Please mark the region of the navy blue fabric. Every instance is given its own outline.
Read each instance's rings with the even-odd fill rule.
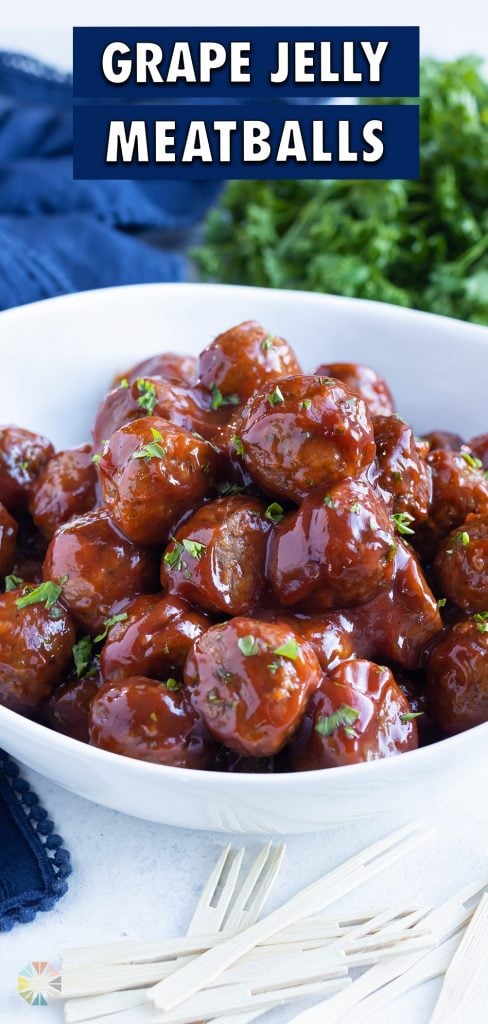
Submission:
[[[0,52],[0,309],[61,294],[91,288],[146,282],[181,280],[185,276],[184,246],[221,189],[219,183],[200,181],[176,182],[72,181],[72,86],[70,76],[64,76],[24,56]]]
[[[31,921],[38,911],[50,910],[56,901],[67,891],[67,878],[72,871],[69,853],[64,849],[62,838],[54,832],[53,824],[26,781],[21,777],[17,766],[4,752],[0,750],[0,932],[10,930],[14,924]]]

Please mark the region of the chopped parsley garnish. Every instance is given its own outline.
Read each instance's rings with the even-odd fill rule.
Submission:
[[[401,722],[404,724],[422,716],[425,712],[409,712],[400,715]]]
[[[75,665],[77,678],[80,679],[86,675],[92,664],[93,656],[93,646],[94,642],[91,636],[88,635],[81,638],[73,647],[72,653]]]
[[[474,614],[474,621],[476,622],[476,626],[477,630],[481,633],[488,633],[488,612],[481,613]]]
[[[241,438],[235,434],[232,439],[232,444],[235,450],[240,457],[244,456],[244,445]]]
[[[447,600],[445,597],[438,599],[437,604],[438,608],[442,608],[446,605],[447,601]]]
[[[208,445],[215,453],[220,454],[220,449],[211,441],[203,437],[199,432],[193,431],[192,436]]]
[[[272,651],[273,654],[294,660],[299,656],[300,648],[295,638],[293,637]]]
[[[118,623],[125,621],[129,618],[127,613],[120,613],[104,620],[104,630],[98,635],[94,639],[94,643],[98,643],[104,641],[106,638],[110,629]]]
[[[312,403],[311,399],[307,398],[307,399],[302,400],[299,405],[300,408],[306,410],[310,409]]]
[[[453,542],[460,544],[465,547],[469,545],[470,541],[470,537],[468,531],[459,531],[454,535]]]
[[[268,401],[271,406],[275,406],[284,402],[285,400],[281,390],[279,386],[277,385],[272,393],[267,396]]]
[[[360,515],[361,511],[361,506],[359,502],[355,502],[350,508],[351,513],[358,515]]]
[[[282,506],[278,502],[273,502],[266,508],[265,513],[265,517],[272,522],[276,524],[282,521],[284,517],[284,511]]]
[[[467,452],[462,452],[461,456],[469,467],[476,470],[482,469],[483,465],[482,460],[478,458]]]
[[[164,459],[166,452],[160,442],[164,441],[161,433],[156,428],[151,428],[151,433],[153,437],[153,441],[141,446],[140,448],[133,453],[132,458],[149,460],[155,458],[160,459]]]
[[[148,416],[152,416],[154,412],[157,402],[157,398],[155,385],[153,381],[140,378],[137,381],[137,387],[139,394],[137,401],[138,406],[145,411]]]
[[[407,512],[402,512],[398,513],[394,513],[390,518],[399,534],[404,535],[413,535],[415,531],[411,528],[410,524],[414,521],[414,516]]]
[[[101,451],[92,455],[91,461],[97,466],[101,459],[106,453],[108,444],[109,444],[108,440],[103,440],[102,443],[103,447]]]
[[[171,537],[174,546],[171,551],[166,552],[163,558],[163,562],[173,569],[180,571],[182,567],[182,556],[184,552],[183,544],[179,542],[173,537]]]
[[[6,576],[4,580],[5,592],[10,592],[16,589],[24,584],[24,580],[16,575],[11,574]]]
[[[246,488],[235,483],[226,481],[216,484],[216,489],[220,496],[230,496],[238,494],[242,492]]]
[[[255,637],[249,634],[239,638],[237,642],[240,651],[246,657],[255,655],[259,653],[259,646]]]
[[[26,592],[16,600],[16,606],[21,609],[34,604],[43,604],[46,610],[52,610],[57,603],[62,593],[63,587],[69,578],[66,575],[58,584],[52,581],[46,581]]]
[[[179,571],[184,570],[186,578],[190,578],[191,574],[183,557],[185,551],[197,561],[201,559],[206,552],[206,545],[188,538],[184,538],[182,542],[177,541],[175,537],[171,537],[173,544],[173,549],[169,551],[164,555],[163,560],[170,568]]]
[[[165,682],[166,687],[172,692],[178,692],[182,687],[184,685],[173,677],[169,677]]]
[[[315,727],[315,731],[325,737],[329,737],[335,733],[339,727],[343,727],[347,737],[353,739],[358,736],[353,726],[361,714],[358,710],[342,703],[336,711],[327,716],[320,718]]]
[[[221,406],[230,405],[238,405],[240,401],[238,394],[230,394],[225,397],[215,383],[212,383],[210,387],[211,399],[211,410],[218,410]]]
[[[273,674],[274,674],[279,670],[280,666],[280,662],[278,661],[273,661],[273,662],[267,665],[268,670]]]
[[[119,387],[123,389],[127,389],[129,386],[129,382],[127,377],[123,377],[120,382]]]
[[[261,343],[261,348],[263,352],[265,352],[274,347],[274,342],[275,336],[268,334]]]
[[[326,494],[323,499],[323,504],[331,508],[335,508],[335,503],[333,498],[330,494]]]
[[[199,542],[189,539],[185,538],[183,541],[183,546],[190,555],[197,560],[200,560],[206,552],[206,546]]]

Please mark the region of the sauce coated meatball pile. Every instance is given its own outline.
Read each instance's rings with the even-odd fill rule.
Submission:
[[[289,344],[251,320],[220,335],[196,359],[165,353],[147,359],[117,378],[97,411],[91,444],[56,453],[47,439],[10,425],[0,431],[0,703],[79,740],[128,756],[172,766],[235,772],[307,771],[393,756],[488,720],[488,433],[464,442],[460,436],[438,429],[420,439],[396,412],[389,386],[373,369],[356,364],[330,363],[304,374]]]

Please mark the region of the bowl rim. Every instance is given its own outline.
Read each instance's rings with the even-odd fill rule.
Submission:
[[[162,781],[165,777],[174,781],[195,780],[224,788],[236,787],[238,778],[241,789],[263,788],[263,779],[275,790],[301,789],[304,778],[312,785],[323,784],[324,779],[348,781],[353,785],[367,782],[373,784],[387,764],[391,773],[401,772],[401,766],[408,767],[414,757],[417,768],[427,767],[439,745],[453,758],[468,734],[488,732],[488,722],[416,749],[391,757],[329,768],[266,774],[251,772],[238,773],[178,767],[141,760],[101,749],[53,730],[0,704],[0,726],[4,720],[10,735],[24,733],[38,744],[49,740],[62,754],[85,753],[89,763],[105,766],[124,762],[127,770],[146,776],[156,774]],[[255,295],[286,297],[310,303],[336,306],[340,310],[359,305],[365,313],[387,319],[394,318],[440,326],[447,332],[466,332],[472,335],[472,341],[488,343],[488,328],[482,325],[424,311],[366,299],[293,289],[281,289],[233,284],[190,282],[156,282],[93,289],[57,296],[1,311],[0,324],[25,319],[29,321],[42,308],[51,310],[73,304],[87,305],[108,303],[122,293],[172,292],[194,294],[197,299],[203,294],[217,294],[222,291],[251,292]]]

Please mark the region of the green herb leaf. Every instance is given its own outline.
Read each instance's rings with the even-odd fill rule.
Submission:
[[[474,621],[476,622],[476,626],[477,630],[481,633],[488,633],[488,612],[481,613],[474,614]]]
[[[137,399],[137,403],[142,410],[149,416],[153,415],[157,402],[156,388],[154,382],[150,380],[141,379],[137,379],[137,389],[139,393],[139,398]]]
[[[358,515],[362,514],[361,513],[361,506],[359,502],[355,502],[350,508],[351,513]],[[409,531],[412,532],[414,531]]]
[[[141,446],[140,448],[133,453],[132,458],[149,460],[153,458],[164,459],[166,452],[160,442],[164,441],[162,434],[156,429],[151,427],[151,433],[153,437],[153,441]]]
[[[206,546],[199,542],[187,538],[183,538],[183,547],[194,559],[199,560],[205,555],[206,550]]]
[[[265,513],[265,517],[272,522],[276,524],[282,521],[284,517],[284,511],[282,506],[278,502],[273,502],[266,508]]]
[[[360,711],[345,704],[341,704],[337,710],[329,715],[320,718],[315,726],[315,731],[325,737],[329,737],[335,733],[340,727],[344,727],[346,734],[349,738],[355,738],[357,734],[352,727],[360,716]]]
[[[93,656],[93,646],[94,642],[91,636],[88,635],[81,638],[73,647],[72,653],[75,665],[77,678],[80,679],[86,674],[92,664]]]
[[[10,574],[12,575],[7,575],[4,579],[5,592],[10,592],[16,589],[24,584],[24,580],[16,575]]]
[[[414,522],[414,517],[408,512],[394,513],[390,518],[394,525],[397,532],[401,535],[413,535],[415,531],[410,527],[410,523]]]
[[[252,656],[259,653],[259,648],[258,643],[255,637],[249,634],[239,638],[237,642],[239,649],[244,656]]]
[[[210,387],[210,391],[212,399],[211,402],[211,408],[214,410],[218,410],[221,406],[230,405],[238,405],[240,401],[238,394],[230,394],[225,397],[215,383],[212,383]]]
[[[292,660],[296,660],[300,652],[300,647],[295,638],[292,637],[282,645],[273,650],[273,654],[287,658]]]
[[[244,486],[241,486],[235,483],[228,482],[222,482],[215,485],[217,492],[222,496],[230,496],[238,494],[245,490]]]
[[[104,641],[106,638],[110,629],[118,623],[125,621],[129,618],[127,613],[120,613],[104,620],[104,628],[103,632],[98,635],[94,637],[94,643],[98,643]]]
[[[308,399],[303,399],[299,404],[299,408],[306,410],[309,410],[312,404],[312,403],[311,399],[307,398]]]
[[[462,452],[461,456],[470,468],[477,470],[482,469],[483,465],[482,460],[478,458],[467,452]]]
[[[331,508],[335,508],[335,502],[331,495],[330,494],[326,494],[323,499],[323,504]]]
[[[128,379],[125,377],[123,378],[122,378],[119,384],[119,387],[123,389],[127,389],[129,387],[129,383]]]
[[[63,577],[59,585],[52,581],[48,581],[44,582],[30,590],[28,590],[15,602],[18,609],[23,609],[28,606],[36,604],[43,604],[46,610],[51,610],[57,603],[62,593],[63,587],[67,581],[67,577]]]
[[[268,670],[273,674],[274,674],[279,670],[280,666],[280,662],[275,660],[271,663],[267,665]]]
[[[424,715],[424,712],[409,712],[400,715],[401,722],[404,724]]]
[[[173,677],[169,677],[165,682],[166,687],[172,692],[177,692],[181,690],[183,685],[182,682],[178,681]]]
[[[284,402],[285,400],[281,390],[279,386],[277,385],[271,394],[267,395],[267,400],[271,406],[275,406]]]
[[[235,434],[232,438],[232,444],[235,450],[240,457],[244,456],[244,445],[240,437]]]
[[[162,561],[172,569],[180,571],[182,567],[182,556],[185,550],[182,543],[178,542],[173,535],[170,540],[173,542],[173,548],[165,553]]]
[[[459,544],[464,547],[469,545],[470,541],[470,537],[468,531],[458,531],[453,538],[453,542]],[[452,548],[451,551],[452,554]]]
[[[447,600],[444,596],[444,598],[440,598],[437,602],[438,609],[439,608],[444,608],[447,602]]]
[[[261,343],[261,348],[263,352],[267,352],[274,347],[274,342],[275,336],[268,334]]]

